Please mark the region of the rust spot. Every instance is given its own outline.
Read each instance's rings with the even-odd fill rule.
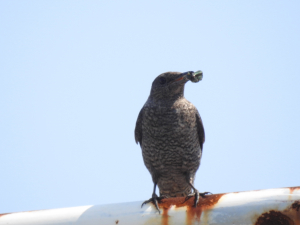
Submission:
[[[189,207],[193,207],[194,202],[194,198],[193,197],[185,201],[185,197],[178,197],[174,198],[170,198],[164,199],[158,204],[160,208],[164,208],[168,209],[172,206],[178,207],[182,207],[186,206]],[[197,208],[200,207],[209,207],[215,205],[224,194],[216,194],[212,195],[207,195],[203,198],[200,197],[199,202]]]
[[[203,208],[202,208],[198,206],[196,208],[192,206],[188,206],[187,209],[186,216],[187,214],[186,219],[186,224],[190,225],[195,223],[193,222],[195,221],[200,222],[200,219],[202,214]]]
[[[300,208],[300,201],[295,201],[291,206],[291,208],[296,210],[298,212]]]
[[[187,207],[186,215],[186,224],[193,224],[195,220],[196,221],[200,222],[200,218],[202,213],[202,211],[207,210],[213,208],[215,204],[217,204],[219,200],[224,194],[217,194],[213,195],[208,195],[203,198],[200,197],[198,205],[196,208],[193,206],[194,202],[194,198],[190,198],[189,200],[185,201],[185,197],[180,197],[164,199],[159,203],[159,207],[163,209],[162,218],[162,223],[163,225],[167,225],[169,220],[168,210],[173,206],[177,208],[183,207]]]
[[[3,213],[5,214],[0,214],[0,218],[1,217],[5,215],[10,214],[12,213]]]
[[[297,201],[293,201],[295,202],[285,211],[288,216],[290,216],[291,219],[292,217],[295,223],[295,225],[300,225],[300,202],[298,199]]]
[[[295,190],[300,190],[300,186],[296,187],[291,187],[289,188],[290,192],[291,195]]]
[[[119,222],[119,220],[116,220],[115,223],[118,224]]]
[[[165,208],[164,206],[163,211],[161,219],[162,218],[161,224],[164,225],[168,225],[169,221],[169,217],[168,213],[170,206],[169,208]]]
[[[255,225],[295,225],[295,223],[287,216],[278,211],[271,210],[271,211],[264,213],[260,216],[259,217],[256,222]]]

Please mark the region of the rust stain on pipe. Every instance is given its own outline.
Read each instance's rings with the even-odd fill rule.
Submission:
[[[295,201],[291,206],[291,208],[296,210],[298,212],[300,208],[300,201]]]
[[[199,222],[203,211],[211,209],[217,204],[219,200],[224,194],[216,194],[214,195],[208,195],[203,198],[200,197],[199,202],[196,208],[192,205],[194,205],[194,197],[190,198],[186,202],[185,197],[181,197],[164,199],[158,204],[160,209],[161,207],[163,210],[161,224],[164,225],[168,225],[169,221],[169,217],[168,213],[169,209],[173,206],[175,206],[175,208],[186,207],[187,207],[186,216],[186,224],[190,225],[191,223],[192,225],[195,220]]]
[[[3,213],[5,214],[0,214],[0,217],[4,216],[8,214],[12,214],[10,213]]]
[[[291,209],[290,211],[292,215],[295,218],[294,222],[295,220],[295,225],[300,225],[300,201],[296,201],[291,205],[290,209]]]
[[[300,190],[300,186],[296,187],[291,187],[289,188],[290,192],[291,195],[295,190]]]
[[[295,201],[295,202],[285,209],[281,211],[271,209],[268,211],[261,214],[257,219],[255,224],[253,225],[300,225],[300,201]]]
[[[279,211],[271,210],[270,211],[262,214],[261,215],[257,220],[255,224],[256,225],[295,225],[295,224],[290,218]]]
[[[161,222],[163,222],[160,224],[164,225],[168,225],[169,223],[169,215],[168,214],[169,208],[163,208],[162,218]]]

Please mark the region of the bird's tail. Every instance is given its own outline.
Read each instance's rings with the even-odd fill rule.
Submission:
[[[159,179],[158,184],[159,189],[160,193],[160,196],[171,197],[183,197],[187,196],[192,193],[192,189],[190,185],[188,183],[184,177],[182,180],[177,178],[175,183],[174,180],[164,179]]]

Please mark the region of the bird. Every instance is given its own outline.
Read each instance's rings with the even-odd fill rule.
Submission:
[[[142,151],[143,160],[146,167],[151,174],[154,185],[152,196],[149,200],[145,201],[142,205],[153,202],[159,213],[158,202],[164,198],[177,197],[185,197],[187,199],[195,195],[194,204],[195,208],[199,200],[199,195],[203,197],[210,192],[200,193],[194,186],[195,175],[200,165],[205,139],[205,133],[203,123],[199,113],[196,107],[184,97],[184,91],[185,85],[188,81],[197,82],[202,79],[203,75],[202,71],[193,72],[193,71],[183,73],[177,72],[165,72],[156,77],[152,83],[150,94],[146,102],[140,111],[137,119],[134,133],[136,143],[139,143]],[[160,197],[156,196],[156,189],[157,185],[159,189]]]

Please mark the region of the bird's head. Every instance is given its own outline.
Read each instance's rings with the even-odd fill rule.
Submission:
[[[156,100],[171,99],[176,99],[184,96],[184,87],[186,82],[190,80],[194,82],[198,82],[198,81],[202,79],[202,72],[198,71],[196,77],[197,80],[195,81],[195,76],[193,71],[189,71],[189,72],[182,73],[178,72],[169,72],[163,73],[156,77],[152,84],[152,86],[150,96],[151,97]]]

